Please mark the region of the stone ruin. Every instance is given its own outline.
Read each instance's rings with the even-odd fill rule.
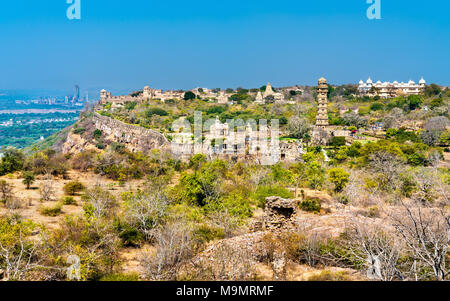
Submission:
[[[270,230],[289,229],[294,227],[294,218],[298,211],[298,206],[297,201],[289,199],[284,199],[280,197],[273,196],[266,198],[265,215],[263,219],[263,230]]]

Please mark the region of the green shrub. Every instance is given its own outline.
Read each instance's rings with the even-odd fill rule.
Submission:
[[[134,227],[126,223],[123,223],[118,220],[114,222],[114,228],[122,242],[124,246],[128,246],[135,247],[140,245],[145,239],[144,234],[138,230]]]
[[[225,234],[224,229],[216,228],[203,224],[199,226],[199,227],[194,233],[194,235],[199,242],[203,243],[207,243],[216,239],[223,239],[225,238]]]
[[[122,282],[139,281],[139,275],[136,273],[124,274],[120,273],[118,274],[112,274],[104,276],[100,279],[100,281],[113,282]]]
[[[62,198],[61,202],[65,205],[77,205],[77,203],[75,199],[71,196],[66,196]]]
[[[145,116],[148,118],[150,118],[155,115],[160,116],[168,116],[168,112],[160,108],[152,108],[145,112]]]
[[[82,183],[77,180],[78,181],[71,181],[64,185],[63,189],[65,193],[65,194],[70,195],[72,196],[81,191],[85,189],[85,187]]]
[[[55,204],[57,205],[51,206],[41,206],[39,210],[40,213],[45,216],[55,217],[61,214],[62,212],[62,204],[60,203]]]
[[[319,199],[313,198],[312,199],[308,199],[301,202],[300,205],[300,209],[302,209],[304,211],[316,213],[319,213],[321,209],[321,204]]]
[[[96,129],[93,134],[93,137],[96,139],[100,139],[102,135],[102,131],[98,129]]]
[[[329,144],[331,146],[337,147],[346,145],[346,139],[345,137],[341,137],[333,136]]]
[[[79,135],[83,134],[86,130],[83,128],[75,128],[73,131],[74,134]]]
[[[379,102],[377,102],[373,103],[370,107],[370,110],[374,111],[378,111],[383,110],[384,106],[383,104]]]

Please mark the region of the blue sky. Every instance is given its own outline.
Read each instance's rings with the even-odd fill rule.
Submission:
[[[199,86],[208,87],[258,87],[269,81],[275,86],[298,84],[315,84],[318,77],[324,76],[332,83],[354,83],[369,76],[376,80],[419,80],[422,75],[427,81],[450,85],[450,0],[381,0],[382,20],[369,20],[365,14],[369,4],[364,0],[322,0],[318,1],[216,0],[164,1],[142,0],[81,0],[81,20],[68,20],[66,16],[66,0],[1,0],[0,5],[0,89],[72,89],[74,84],[93,89],[134,90],[148,84],[160,89],[187,89]]]

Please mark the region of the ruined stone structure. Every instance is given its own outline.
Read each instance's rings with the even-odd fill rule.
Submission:
[[[294,226],[293,218],[294,218],[298,211],[298,206],[297,201],[289,199],[285,199],[275,196],[266,198],[265,214],[263,222],[263,229],[268,230],[288,229]]]
[[[148,152],[154,149],[167,149],[169,146],[169,141],[161,134],[152,130],[146,129],[140,126],[130,125],[109,117],[94,113],[93,120],[95,127],[103,132],[105,136],[111,140],[124,144],[130,151],[137,151]]]
[[[205,123],[206,128],[201,143],[193,137],[193,133],[189,131],[174,134],[171,144],[172,153],[183,160],[187,160],[193,155],[199,153],[206,155],[208,159],[212,160],[216,158],[227,160],[241,160],[252,161],[258,164],[267,165],[271,165],[280,161],[293,162],[300,160],[303,150],[301,142],[284,142],[279,140],[278,133],[269,126],[260,124],[259,130],[257,130],[257,125],[249,123],[238,125],[231,125],[227,123],[222,123],[217,116],[216,120],[211,120]],[[182,121],[178,126],[184,130],[186,129]]]

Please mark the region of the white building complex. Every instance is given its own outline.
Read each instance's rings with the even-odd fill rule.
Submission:
[[[426,86],[426,82],[422,77],[418,84],[411,80],[407,83],[402,82],[400,83],[396,81],[392,82],[384,82],[378,81],[374,83],[369,76],[369,78],[366,82],[360,81],[358,88],[359,93],[365,96],[369,96],[371,97],[378,96],[382,98],[391,98],[399,96],[417,95],[423,92]]]

